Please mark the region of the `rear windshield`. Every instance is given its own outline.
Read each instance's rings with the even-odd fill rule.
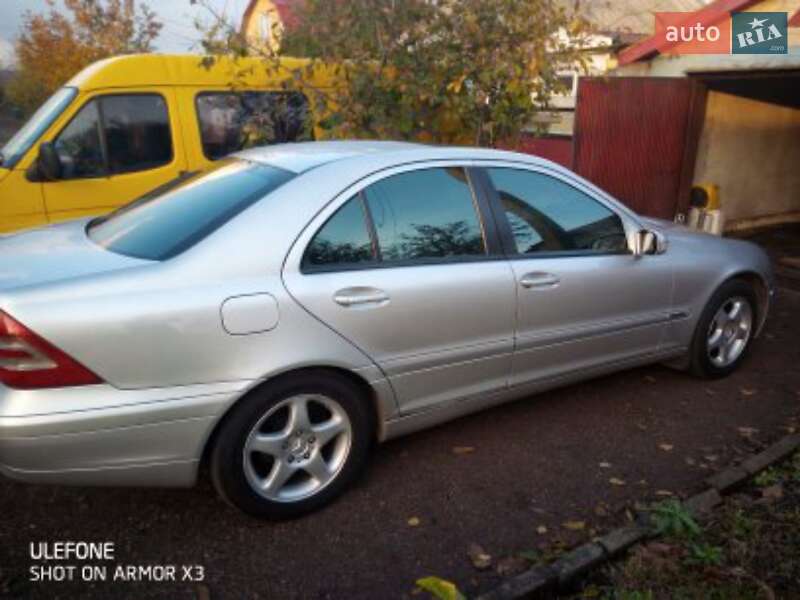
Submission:
[[[218,164],[212,171],[185,181],[177,188],[173,187],[167,191],[152,193],[106,216],[92,221],[86,230],[92,241],[112,252],[143,259],[163,261],[180,254],[203,239],[250,206],[294,177],[295,174],[284,170],[239,159],[226,159]]]

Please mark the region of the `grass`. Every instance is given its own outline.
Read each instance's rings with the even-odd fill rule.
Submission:
[[[706,523],[699,524],[675,501],[662,502],[652,508],[653,522],[662,535],[654,541],[637,547],[621,562],[610,565],[598,572],[573,598],[598,598],[602,600],[747,600],[800,598],[800,451],[790,459],[761,473],[744,489],[728,497]]]

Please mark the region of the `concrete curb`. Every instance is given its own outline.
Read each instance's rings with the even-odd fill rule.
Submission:
[[[600,564],[619,557],[631,547],[654,535],[647,514],[641,514],[638,523],[613,530],[597,540],[579,546],[549,565],[537,566],[519,575],[509,578],[498,587],[480,596],[477,600],[553,599],[560,591],[566,591],[570,583],[587,573]],[[682,505],[695,517],[707,515],[723,501],[722,494],[742,484],[758,472],[784,459],[800,447],[800,434],[794,434],[785,437],[765,450],[743,461],[740,466],[732,466],[706,479],[707,489],[685,500]]]

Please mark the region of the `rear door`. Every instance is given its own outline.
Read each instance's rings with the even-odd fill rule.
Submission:
[[[318,217],[294,247],[283,275],[288,291],[308,310],[371,357],[386,374],[394,388],[403,414],[425,410],[442,404],[505,389],[510,373],[516,302],[514,276],[499,247],[485,199],[476,196],[469,170],[458,164],[435,163],[386,171],[347,191]]]
[[[688,210],[688,198],[693,174],[697,145],[703,118],[705,102],[704,88],[690,78],[648,77],[587,77],[579,80],[573,148],[573,170],[624,203],[639,214],[671,220]]]
[[[43,183],[45,205],[50,221],[56,221],[108,212],[184,175],[186,167],[185,155],[180,135],[180,126],[172,89],[156,91],[133,91],[98,95],[87,100],[70,120],[55,136],[53,142],[62,163],[63,179]]]

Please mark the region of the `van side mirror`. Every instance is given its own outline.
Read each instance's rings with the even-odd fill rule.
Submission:
[[[663,253],[666,249],[666,241],[663,235],[657,232],[649,230],[641,230],[636,232],[634,239],[634,245],[633,252],[634,256],[639,256],[657,254]]]
[[[46,181],[54,181],[62,178],[63,170],[61,160],[52,142],[43,142],[39,147],[39,154],[37,160],[37,164],[39,172]]]

